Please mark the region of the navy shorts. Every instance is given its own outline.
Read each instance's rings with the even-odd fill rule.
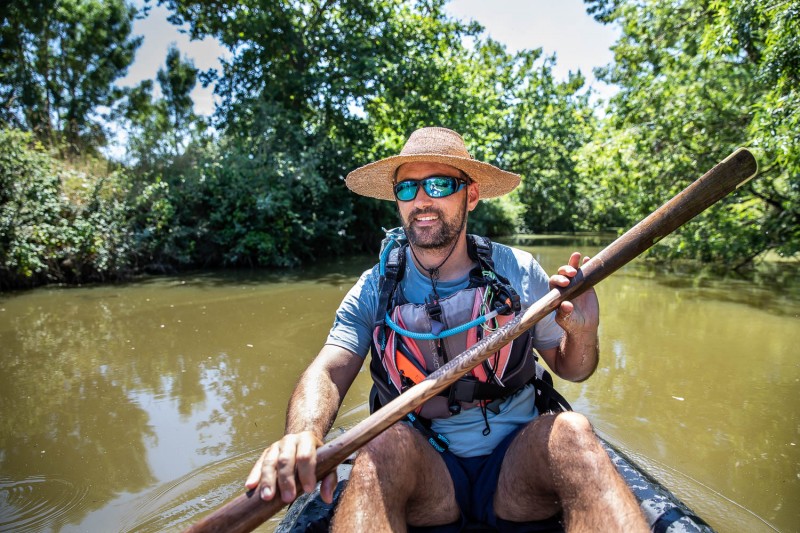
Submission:
[[[427,527],[409,527],[409,532],[446,533],[464,531],[481,531],[480,525],[484,526],[484,531],[491,530],[505,533],[542,532],[564,532],[560,514],[542,521],[519,523],[499,519],[494,515],[493,500],[504,457],[512,441],[522,428],[520,427],[505,438],[490,455],[466,458],[460,458],[449,452],[444,452],[442,456],[450,473],[455,490],[455,494],[462,516],[459,522],[443,526]]]

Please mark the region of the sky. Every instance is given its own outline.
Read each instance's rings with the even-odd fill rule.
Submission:
[[[541,47],[546,55],[556,54],[556,63],[552,71],[557,79],[565,80],[569,72],[580,70],[597,94],[597,98],[607,98],[613,94],[614,89],[595,79],[591,69],[611,63],[613,57],[610,48],[619,35],[618,29],[598,23],[586,13],[582,0],[452,0],[445,8],[451,15],[462,20],[475,20],[484,26],[488,35],[505,45],[510,52]],[[228,54],[214,39],[192,41],[167,21],[168,10],[162,6],[152,6],[148,18],[136,21],[133,33],[144,37],[133,64],[125,77],[116,82],[121,86],[132,86],[145,79],[155,79],[158,69],[163,67],[169,45],[175,43],[183,55],[193,60],[195,66],[201,70],[220,67],[219,58]],[[192,94],[197,114],[210,115],[214,110],[213,88],[203,88],[198,84]],[[142,0],[136,0],[135,4],[142,5]]]

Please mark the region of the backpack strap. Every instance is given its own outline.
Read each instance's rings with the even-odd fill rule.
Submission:
[[[551,412],[573,411],[567,400],[554,388],[552,377],[546,369],[537,362],[536,365],[536,374],[533,380],[535,387],[535,405],[540,414]]]
[[[470,258],[479,263],[481,269],[495,272],[494,264],[492,256],[492,244],[490,239],[479,235],[467,234],[467,251]]]
[[[484,272],[491,272],[495,279],[489,281],[497,296],[495,304],[499,307],[507,305],[503,314],[510,312],[518,313],[521,309],[520,297],[510,284],[507,278],[496,271],[492,255],[492,243],[490,239],[482,236],[467,234],[467,251],[471,259],[479,264],[478,268],[473,270],[470,274],[470,283],[474,286],[486,279]]]
[[[383,273],[379,281],[380,293],[378,305],[376,311],[375,324],[383,325],[385,315],[388,309],[389,303],[396,288],[401,280],[405,270],[405,251],[407,244],[401,246],[392,248],[388,253],[385,261],[382,266]]]

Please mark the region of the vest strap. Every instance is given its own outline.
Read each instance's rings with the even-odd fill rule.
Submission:
[[[380,288],[379,304],[376,311],[375,324],[383,325],[385,313],[389,306],[389,303],[402,276],[402,273],[405,267],[405,258],[404,247],[395,247],[389,251],[386,261],[383,267],[383,273],[379,282]]]

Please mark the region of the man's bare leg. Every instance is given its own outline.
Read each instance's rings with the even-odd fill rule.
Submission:
[[[450,475],[442,458],[422,436],[419,432],[405,424],[396,424],[362,448],[357,457],[347,486],[341,498],[332,523],[332,531],[350,533],[356,531],[405,531],[408,523],[418,526],[449,524],[459,519],[460,515]]]
[[[532,422],[519,433],[510,446],[503,463],[494,500],[495,512],[499,518],[517,522],[546,519],[562,509],[566,531],[617,531],[622,532],[649,531],[637,502],[597,439],[587,419],[578,413],[567,412],[556,415],[543,415]]]

